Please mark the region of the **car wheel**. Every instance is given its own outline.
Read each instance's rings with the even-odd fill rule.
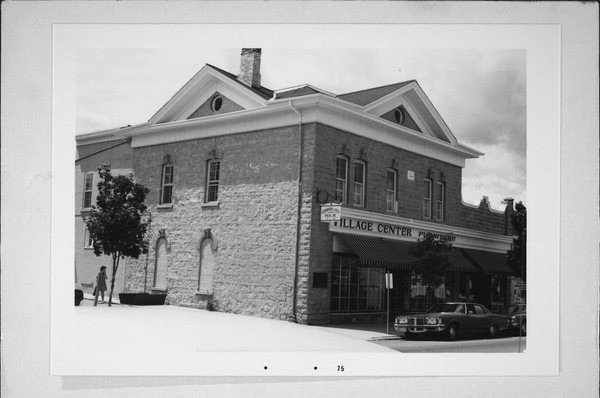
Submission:
[[[456,339],[458,332],[458,327],[456,323],[453,323],[449,325],[447,330],[446,332],[446,336],[449,341],[452,341]]]
[[[522,322],[521,325],[521,335],[525,336],[526,334],[526,322]]]
[[[491,338],[495,338],[497,335],[497,326],[494,324],[492,324],[489,329],[489,337]]]

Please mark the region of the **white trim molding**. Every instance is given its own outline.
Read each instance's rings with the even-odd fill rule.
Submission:
[[[449,142],[423,134],[367,112],[362,107],[322,94],[314,94],[291,99],[283,99],[266,102],[264,106],[194,119],[180,120],[158,124],[140,125],[122,132],[121,135],[132,138],[132,148],[198,139],[297,125],[297,110],[302,112],[304,123],[320,123],[402,149],[461,167],[465,167],[465,159],[479,157],[484,153],[457,143]],[[104,137],[114,139],[113,130],[83,135],[77,137],[79,144]],[[186,110],[179,110],[185,114],[191,107]]]

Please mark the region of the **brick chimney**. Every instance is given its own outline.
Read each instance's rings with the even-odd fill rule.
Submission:
[[[505,198],[503,201],[504,204],[506,204],[506,209],[514,210],[514,199],[509,197],[510,198]]]
[[[243,48],[241,52],[240,70],[238,78],[242,83],[252,87],[260,87],[261,79],[260,72],[261,50],[260,48]]]

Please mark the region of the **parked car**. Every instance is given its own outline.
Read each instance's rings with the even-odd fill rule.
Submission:
[[[514,304],[509,306],[506,313],[509,323],[509,329],[515,331],[519,331],[520,329],[520,334],[524,336],[526,335],[526,327],[527,323],[526,314],[526,304]]]
[[[443,334],[449,340],[454,340],[460,332],[485,332],[492,338],[496,337],[497,333],[508,329],[508,318],[505,316],[491,313],[486,307],[478,303],[466,302],[447,302],[433,305],[426,313],[411,315],[400,315],[395,317],[394,329],[404,338],[409,339],[417,334],[430,333]]]

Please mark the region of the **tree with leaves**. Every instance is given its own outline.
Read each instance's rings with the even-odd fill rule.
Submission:
[[[411,263],[412,271],[412,283],[420,283],[426,287],[426,307],[430,307],[432,303],[432,294],[445,280],[444,278],[451,264],[447,254],[453,245],[449,239],[441,238],[436,238],[431,234],[427,234],[417,242],[416,246],[410,250],[410,254],[416,259]]]
[[[524,281],[526,281],[526,249],[527,233],[526,229],[527,213],[526,207],[524,206],[522,202],[518,202],[515,206],[515,211],[511,216],[511,223],[513,231],[513,236],[514,236],[512,248],[508,253],[508,263],[516,276],[520,277]]]
[[[137,259],[140,254],[147,252],[148,244],[144,239],[150,225],[150,217],[146,213],[145,198],[150,189],[135,182],[132,174],[125,176],[112,176],[110,164],[104,164],[98,168],[100,180],[97,186],[99,192],[95,205],[85,219],[93,244],[94,253],[96,256],[107,255],[112,257],[112,272],[108,305],[111,306],[116,274],[118,269],[120,259],[127,257]],[[97,306],[97,295],[93,304]]]

